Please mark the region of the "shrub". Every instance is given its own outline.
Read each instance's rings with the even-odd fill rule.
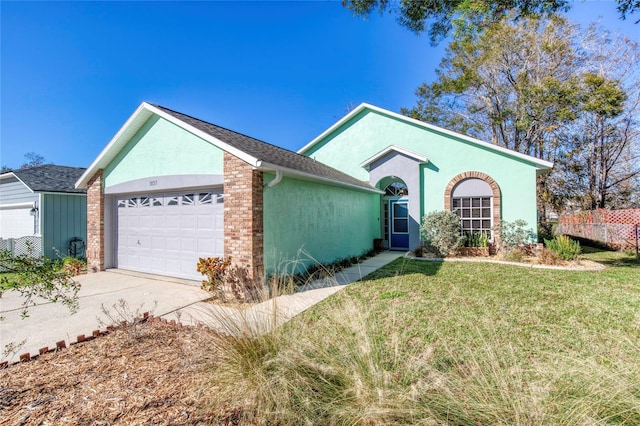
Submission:
[[[560,235],[551,240],[544,240],[546,247],[550,250],[554,252],[561,258],[565,260],[572,260],[576,259],[581,252],[581,248],[579,242],[573,240],[565,235]]]
[[[68,307],[72,314],[76,312],[79,304],[77,294],[80,288],[80,284],[74,280],[69,272],[61,267],[61,263],[43,256],[34,258],[32,246],[28,246],[28,254],[14,254],[6,250],[0,250],[0,271],[4,272],[0,277],[0,299],[4,291],[11,290],[19,292],[22,298],[21,308],[23,317],[28,316],[28,308],[33,305],[37,299],[41,298],[53,303],[59,302]]]
[[[460,219],[455,213],[446,211],[436,211],[428,214],[423,217],[420,230],[422,237],[428,248],[432,248],[441,256],[445,256],[463,246],[465,240],[464,236],[460,235]]]
[[[223,287],[226,272],[231,264],[231,260],[218,257],[211,258],[199,258],[196,270],[207,278],[201,282],[201,288],[211,293],[216,297],[224,300]]]
[[[84,271],[86,271],[86,267],[87,265],[86,260],[73,257],[65,257],[62,261],[62,266],[64,270],[73,276],[80,275]]]
[[[500,234],[498,249],[498,251],[503,254],[511,252],[517,249],[526,250],[526,247],[535,241],[533,230],[530,228],[526,228],[527,222],[521,219],[511,222],[502,220],[495,230]]]

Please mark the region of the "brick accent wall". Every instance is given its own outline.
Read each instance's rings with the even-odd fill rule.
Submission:
[[[251,165],[225,151],[224,158],[224,256],[231,259],[233,263],[246,268],[252,278],[261,279],[264,274],[264,267],[263,254],[264,250],[263,217],[263,173],[254,169]]]
[[[484,173],[475,171],[469,171],[457,175],[450,181],[445,190],[444,195],[444,209],[447,211],[451,211],[452,192],[456,185],[460,182],[466,179],[473,178],[480,179],[486,182],[490,187],[492,191],[492,219],[494,227],[499,225],[501,220],[501,191],[496,181],[488,175]],[[494,232],[494,244],[498,243],[500,239],[499,232]]]
[[[87,261],[87,270],[92,273],[105,270],[104,233],[104,195],[102,178],[103,174],[103,170],[99,170],[88,182],[87,193],[87,245],[86,249]]]

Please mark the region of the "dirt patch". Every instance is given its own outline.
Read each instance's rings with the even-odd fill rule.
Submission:
[[[571,261],[563,261],[556,265],[550,265],[540,264],[537,257],[524,257],[521,262],[515,262],[502,259],[498,256],[480,257],[473,256],[467,257],[459,256],[443,258],[431,257],[416,257],[408,253],[405,257],[416,260],[437,261],[479,262],[506,264],[533,268],[563,270],[592,271],[605,269],[604,265],[590,260],[582,259]]]
[[[207,381],[212,358],[210,342],[215,335],[213,331],[202,328],[181,327],[169,324],[156,322],[139,325],[136,329],[130,327],[117,329],[106,336],[53,353],[46,354],[33,361],[22,363],[0,370],[0,425],[34,425],[71,424],[75,425],[152,424],[157,425],[220,424],[208,403],[212,390]]]

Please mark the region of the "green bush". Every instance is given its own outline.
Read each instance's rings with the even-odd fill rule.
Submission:
[[[551,240],[544,239],[545,247],[554,252],[561,258],[565,260],[572,260],[576,259],[581,252],[581,248],[579,242],[573,240],[565,235],[560,235]]]
[[[522,250],[535,241],[533,230],[531,228],[527,228],[527,222],[521,219],[511,222],[502,220],[496,229],[500,236],[499,241],[500,241],[498,249],[502,254],[506,254],[518,249]]]
[[[420,230],[427,247],[435,250],[439,255],[444,257],[463,246],[466,238],[460,234],[460,219],[455,213],[446,211],[436,211],[428,214],[423,217]]]

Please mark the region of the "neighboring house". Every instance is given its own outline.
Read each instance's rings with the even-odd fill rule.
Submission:
[[[4,240],[0,248],[11,248],[16,241],[30,240],[33,245],[34,255],[42,254],[50,258],[68,255],[70,240],[81,239],[82,243],[73,243],[73,248],[79,250],[86,240],[86,190],[75,188],[75,182],[85,172],[86,168],[80,168],[52,165],[43,165],[9,171],[0,175],[0,239]]]
[[[383,239],[389,248],[406,250],[419,245],[418,223],[422,214],[460,204],[468,228],[488,229],[500,219],[523,219],[536,227],[535,178],[538,172],[552,167],[549,163],[441,129],[368,105],[362,104],[300,151],[296,153],[156,105],[142,103],[81,177],[76,187],[87,189],[88,223],[87,255],[90,271],[118,268],[192,279],[201,278],[194,268],[199,257],[224,256],[247,269],[252,277],[290,269],[296,260],[326,262],[363,253],[373,247],[374,239]]]

